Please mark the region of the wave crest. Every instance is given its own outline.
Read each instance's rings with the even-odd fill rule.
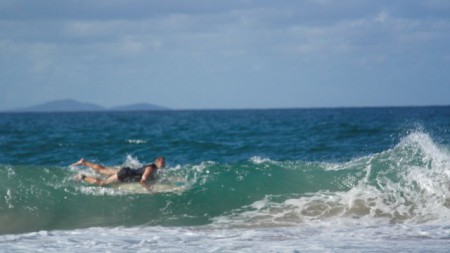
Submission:
[[[312,178],[317,184],[322,183],[328,178],[333,184],[344,186],[347,190],[334,191],[327,189],[315,191],[282,195],[278,194],[266,194],[264,198],[247,205],[231,211],[215,219],[215,224],[222,226],[278,226],[295,225],[302,223],[340,221],[359,223],[377,223],[381,220],[390,223],[435,223],[446,222],[450,216],[450,153],[447,149],[436,144],[429,135],[423,132],[413,132],[402,139],[398,145],[386,151],[339,164],[321,164],[321,177]],[[347,179],[343,176],[345,172],[349,172]],[[341,175],[337,180],[332,179],[337,175]]]

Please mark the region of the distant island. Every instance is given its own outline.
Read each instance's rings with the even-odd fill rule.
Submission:
[[[33,106],[20,108],[9,110],[6,112],[89,112],[112,111],[151,111],[170,110],[164,107],[148,103],[138,103],[129,105],[117,106],[109,108],[104,107],[91,103],[87,103],[81,102],[71,99],[63,99],[61,100],[57,100],[44,103]]]

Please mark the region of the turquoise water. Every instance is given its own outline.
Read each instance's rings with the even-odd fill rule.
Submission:
[[[0,246],[8,251],[25,251],[39,247],[48,252],[57,252],[65,247],[77,251],[85,249],[101,252],[117,249],[125,251],[229,251],[342,251],[380,251],[445,251],[450,245],[450,107],[418,107],[414,108],[352,108],[330,109],[181,111],[93,113],[0,114]],[[79,172],[95,175],[89,168],[68,166],[82,157],[110,166],[138,166],[150,162],[158,155],[166,156],[168,167],[159,173],[160,180],[183,178],[188,187],[179,192],[151,194],[135,194],[112,187],[97,187],[77,182],[74,178]],[[395,246],[382,246],[395,240]]]

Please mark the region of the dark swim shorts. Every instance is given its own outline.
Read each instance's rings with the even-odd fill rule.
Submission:
[[[138,173],[140,172],[137,170],[132,169],[128,167],[123,167],[125,168],[120,169],[117,175],[120,182],[138,182],[140,181],[142,177],[142,173]]]

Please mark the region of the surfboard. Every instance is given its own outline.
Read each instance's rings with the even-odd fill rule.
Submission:
[[[173,178],[175,179],[166,180],[152,184],[152,193],[170,193],[181,192],[187,189],[188,185],[186,180],[183,178]],[[148,194],[149,192],[145,189],[137,182],[131,182],[129,183],[122,183],[114,185],[113,187],[119,190],[127,193],[136,194],[144,194],[144,193]]]

